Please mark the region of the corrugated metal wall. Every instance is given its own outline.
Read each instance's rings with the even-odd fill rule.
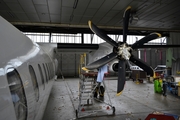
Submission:
[[[170,34],[170,40],[172,44],[179,45],[180,43],[180,33],[172,32]],[[173,48],[173,57],[176,59],[180,58],[180,48]]]
[[[59,68],[62,72],[64,77],[75,77],[79,76],[79,68],[80,54],[82,53],[71,53],[67,52],[69,53],[58,53],[58,60],[60,68]]]
[[[165,65],[166,63],[166,51],[164,50],[150,49],[152,50],[141,50],[141,59],[151,66],[153,68],[154,68],[158,65]]]
[[[172,75],[176,75],[178,74],[176,73],[180,71],[180,48],[172,48],[172,55],[169,55],[170,58],[171,56],[173,60],[173,57],[175,61],[172,60],[172,67],[171,65],[172,69]],[[170,34],[169,44],[173,44],[178,45],[180,44],[180,33],[172,32]]]

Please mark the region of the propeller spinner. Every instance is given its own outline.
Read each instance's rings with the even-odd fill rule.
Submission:
[[[98,36],[114,47],[112,53],[94,62],[89,64],[82,69],[90,69],[88,70],[96,69],[104,65],[117,58],[119,59],[118,70],[118,76],[117,91],[117,95],[120,95],[122,92],[124,88],[126,78],[125,77],[125,65],[128,60],[132,62],[137,65],[143,69],[147,72],[147,75],[153,76],[154,72],[152,68],[147,64],[143,61],[137,58],[131,54],[133,49],[137,49],[142,46],[146,43],[161,36],[159,33],[153,33],[147,36],[146,36],[133,44],[131,47],[126,43],[127,39],[128,26],[129,22],[131,8],[130,6],[126,8],[126,9],[123,16],[123,42],[116,43],[115,41],[108,36],[101,30],[95,25],[90,21],[88,21],[89,26],[92,31]]]

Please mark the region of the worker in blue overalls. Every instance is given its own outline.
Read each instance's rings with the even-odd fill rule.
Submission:
[[[100,84],[102,83],[104,78],[104,74],[108,72],[108,65],[106,65],[102,66],[100,69],[99,67],[97,78],[97,84],[98,84],[96,88],[95,87],[94,97],[98,98],[97,97],[97,96],[99,92],[99,97],[104,97],[104,94],[105,90],[103,86]]]

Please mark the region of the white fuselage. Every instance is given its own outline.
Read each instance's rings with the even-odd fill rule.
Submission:
[[[57,63],[55,65],[55,61],[53,53],[53,47],[47,49],[47,44],[44,48],[33,42],[27,37],[0,16],[0,43],[1,41],[0,48],[0,120],[41,120],[45,109],[55,76],[56,69]]]
[[[130,70],[135,71],[135,70],[142,71],[144,70],[138,66],[130,66]]]

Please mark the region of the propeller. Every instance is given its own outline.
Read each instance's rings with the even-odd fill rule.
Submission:
[[[126,78],[125,77],[125,67],[126,61],[130,61],[137,65],[143,69],[147,72],[147,75],[149,75],[152,77],[154,73],[153,69],[147,64],[141,60],[137,58],[131,54],[133,50],[143,46],[144,44],[145,43],[162,36],[158,33],[153,33],[147,36],[146,36],[133,44],[132,46],[128,46],[127,42],[126,44],[127,39],[128,27],[130,15],[131,8],[129,5],[124,12],[123,19],[123,42],[119,42],[117,43],[106,34],[100,29],[90,21],[88,21],[89,26],[92,31],[98,36],[113,46],[113,52],[108,55],[94,62],[89,64],[83,68],[84,70],[87,69],[91,70],[96,69],[104,65],[117,58],[119,59],[118,70],[118,76],[117,91],[117,95],[120,95],[122,92],[124,88]]]

